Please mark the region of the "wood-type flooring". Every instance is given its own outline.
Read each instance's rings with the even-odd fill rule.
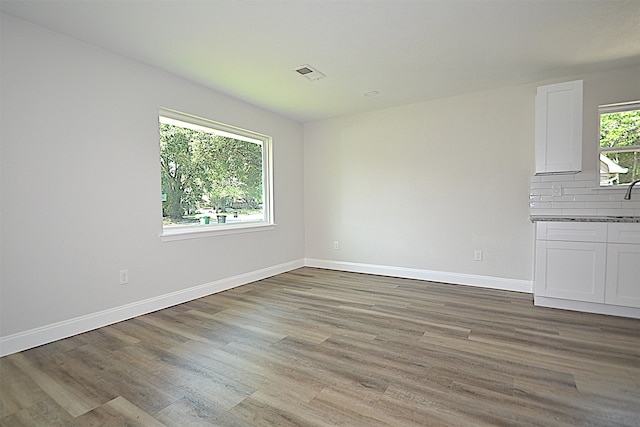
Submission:
[[[316,269],[307,267],[5,357],[0,359],[0,425],[5,426],[327,426],[640,426],[640,320],[534,307],[530,294]]]

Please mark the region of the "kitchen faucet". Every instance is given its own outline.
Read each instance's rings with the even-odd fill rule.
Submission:
[[[630,184],[624,197],[625,200],[630,200],[631,198],[631,192],[634,185],[640,182],[640,179],[632,182]]]

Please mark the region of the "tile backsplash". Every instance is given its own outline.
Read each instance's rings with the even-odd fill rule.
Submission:
[[[640,216],[640,184],[633,188],[631,200],[623,200],[627,187],[615,188],[598,188],[598,182],[599,176],[595,173],[583,172],[578,174],[556,175],[546,175],[532,176],[530,182],[530,215],[560,215],[569,217],[576,216]]]

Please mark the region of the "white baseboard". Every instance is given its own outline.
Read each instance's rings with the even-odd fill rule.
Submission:
[[[360,273],[433,281],[531,293],[533,285],[531,281],[425,270],[408,268],[314,259],[305,259],[290,262],[192,287],[186,289],[63,321],[3,337],[0,337],[0,357],[52,342],[152,312],[273,276],[305,266]]]
[[[410,268],[378,265],[357,263],[315,259],[305,258],[305,266],[344,271],[422,280],[489,288],[519,292],[532,293],[533,289],[533,282],[525,280],[500,278],[500,277],[485,276],[445,272]]]
[[[613,305],[569,300],[538,296],[534,296],[534,304],[537,306],[575,311],[632,318],[640,319],[640,308]]]
[[[303,259],[286,263],[200,285],[133,303],[63,321],[3,337],[0,337],[0,357],[45,344],[152,312],[196,299],[299,268],[304,266]]]

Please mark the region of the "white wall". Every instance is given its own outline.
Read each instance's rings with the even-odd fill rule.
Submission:
[[[305,124],[305,215],[306,223],[305,256],[312,265],[488,286],[530,291],[533,271],[534,226],[529,219],[529,181],[534,172],[534,110],[536,83],[471,94]],[[564,80],[585,79],[584,170],[595,170],[598,135],[597,104],[626,101],[636,93],[640,72],[638,66],[591,75],[570,77]],[[484,261],[473,261],[474,249],[484,250]],[[340,249],[332,249],[337,239]]]
[[[303,125],[158,70],[13,18],[2,15],[1,50],[1,164],[2,168],[0,338],[27,332],[37,328],[109,310],[232,277],[250,277],[255,272],[280,266],[284,269],[303,262]],[[163,243],[160,239],[161,219],[159,152],[157,122],[158,106],[165,106],[273,136],[274,186],[276,230]],[[119,269],[129,269],[130,285],[119,286]]]
[[[305,177],[306,257],[310,258],[514,279],[531,280],[533,227],[528,218],[528,185],[534,157],[534,103],[535,87],[522,86],[415,104],[364,114],[305,124]],[[484,250],[484,261],[473,261],[474,249]],[[334,239],[341,243],[338,251],[331,249]]]

